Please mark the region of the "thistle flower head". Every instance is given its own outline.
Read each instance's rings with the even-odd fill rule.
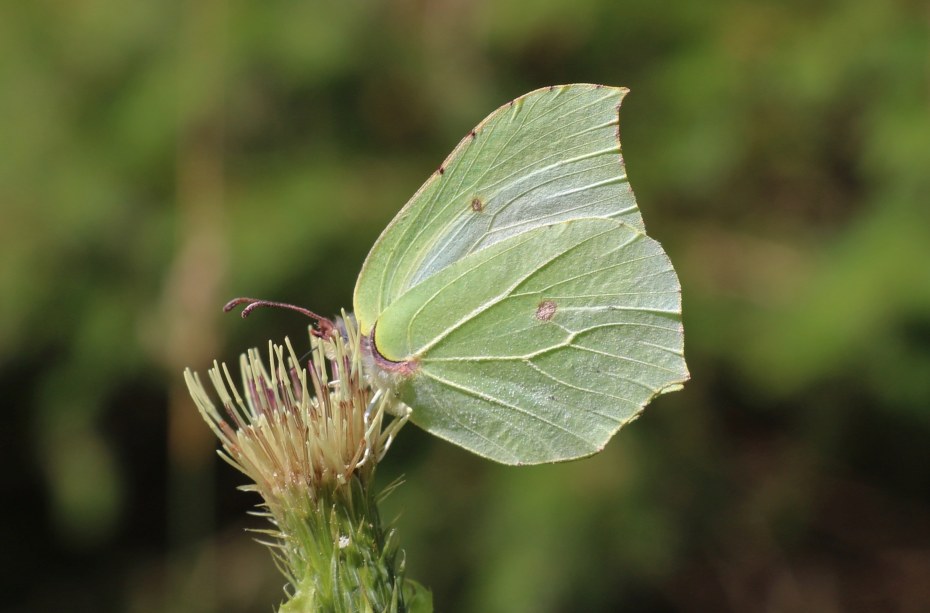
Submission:
[[[202,415],[222,444],[221,457],[253,480],[254,486],[247,488],[258,490],[273,516],[315,502],[321,492],[327,495],[339,490],[355,477],[366,485],[399,430],[406,421],[406,411],[398,411],[395,401],[382,391],[373,391],[362,371],[359,333],[353,319],[343,314],[343,329],[324,336],[310,334],[311,354],[305,368],[301,365],[289,340],[282,346],[269,343],[267,368],[259,352],[254,349],[240,357],[241,395],[226,366],[215,363],[208,375],[219,397],[221,410],[214,404],[197,374],[185,371],[185,380]]]

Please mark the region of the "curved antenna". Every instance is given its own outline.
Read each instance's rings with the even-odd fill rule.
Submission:
[[[319,338],[329,338],[336,329],[334,322],[305,308],[286,303],[244,297],[240,297],[229,301],[223,307],[223,312],[228,312],[240,305],[247,303],[240,314],[244,319],[253,311],[258,308],[265,307],[272,307],[292,310],[302,314],[314,320],[315,324],[313,334]]]

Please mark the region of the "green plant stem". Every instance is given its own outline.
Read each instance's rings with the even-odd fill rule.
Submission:
[[[286,508],[273,513],[279,528],[281,549],[278,557],[296,592],[280,609],[280,613],[339,612],[371,611],[382,612],[405,612],[402,575],[403,563],[398,564],[398,549],[394,529],[383,529],[379,516],[376,497],[368,486],[353,476],[348,483],[330,489],[322,488],[316,492],[315,499],[290,500]]]

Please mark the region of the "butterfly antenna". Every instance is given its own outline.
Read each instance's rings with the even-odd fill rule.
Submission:
[[[222,307],[224,312],[228,312],[242,304],[246,304],[241,313],[242,318],[248,317],[255,309],[263,307],[270,307],[281,308],[295,311],[304,315],[314,320],[315,326],[312,333],[319,338],[330,338],[336,329],[334,322],[327,318],[319,315],[305,308],[286,303],[243,297],[232,299]]]

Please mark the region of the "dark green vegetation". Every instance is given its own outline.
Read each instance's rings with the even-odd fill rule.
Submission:
[[[288,313],[260,312],[245,323],[218,311],[225,299],[242,293],[295,302],[326,314],[348,306],[359,266],[380,230],[465,133],[495,106],[538,86],[582,80],[631,87],[623,108],[623,153],[650,234],[662,242],[682,278],[690,382],[683,392],[661,398],[595,458],[558,466],[512,469],[491,465],[407,426],[382,467],[384,485],[403,472],[408,481],[385,501],[384,516],[396,515],[409,575],[433,588],[441,611],[924,610],[930,607],[930,324],[930,26],[924,2],[674,2],[596,0],[528,2],[118,2],[94,0],[79,3],[11,2],[0,8],[0,374],[6,418],[0,440],[5,479],[0,544],[4,611],[268,611],[282,584],[265,551],[242,536],[244,510],[257,499],[231,489],[242,479],[213,458],[214,441],[184,391],[180,370],[288,335],[303,340],[305,322]]]

